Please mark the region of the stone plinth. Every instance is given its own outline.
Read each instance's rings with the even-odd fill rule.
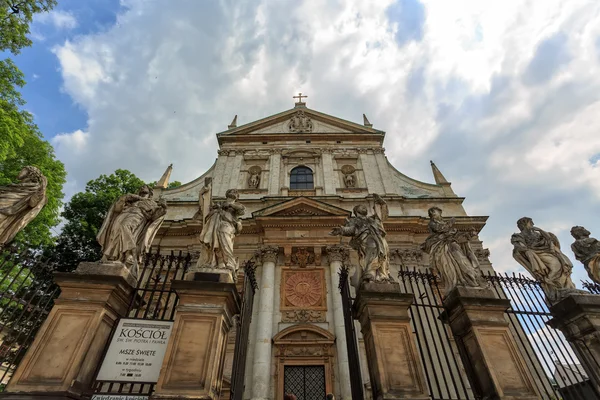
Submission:
[[[353,312],[354,318],[359,320],[364,340],[371,384],[373,391],[373,398],[382,400],[391,399],[429,399],[422,367],[410,322],[409,308],[413,300],[413,294],[399,293],[399,285],[395,283],[368,283],[362,285],[353,306]]]
[[[55,273],[55,280],[61,289],[61,293],[50,313],[12,378],[4,398],[15,399],[46,398],[60,399],[79,398],[83,390],[87,389],[101,360],[102,354],[116,321],[125,314],[135,290],[126,277],[128,273],[126,267],[112,269],[113,274],[108,274],[103,265],[98,263],[86,263],[85,273]]]
[[[222,386],[222,381],[228,334],[233,324],[233,317],[240,312],[240,299],[234,284],[230,283],[198,281],[174,281],[171,286],[179,296],[179,302],[176,311],[174,324],[153,399],[219,399]]]
[[[444,306],[446,310],[447,318],[463,358],[465,367],[475,391],[483,398],[496,399],[540,399],[535,387],[533,378],[509,328],[509,323],[505,316],[505,312],[510,306],[510,300],[496,298],[490,289],[456,287],[444,300]]]
[[[597,392],[600,393],[600,352],[600,296],[588,294],[571,294],[549,308],[554,318],[547,322],[551,327],[562,331],[566,338],[571,344],[577,356],[581,362]]]

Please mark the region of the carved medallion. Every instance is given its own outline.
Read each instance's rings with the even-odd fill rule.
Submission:
[[[312,132],[313,128],[313,124],[310,118],[304,114],[304,110],[298,110],[291,118],[288,124],[288,128],[289,132],[296,133],[308,133]]]
[[[326,310],[325,293],[324,269],[306,270],[300,271],[296,270],[284,269],[282,276],[282,288],[281,293],[282,299],[281,306],[282,310],[292,310],[296,309],[309,310]]]

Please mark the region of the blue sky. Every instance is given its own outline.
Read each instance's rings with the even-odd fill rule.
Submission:
[[[429,159],[433,159],[460,196],[466,197],[464,206],[469,214],[491,216],[481,236],[497,270],[521,270],[511,256],[510,238],[518,218],[530,215],[538,226],[557,234],[566,253],[571,256],[569,228],[581,224],[600,237],[600,8],[600,3],[584,0],[504,1],[458,0],[304,1],[216,1],[177,0],[177,7],[165,7],[164,2],[136,0],[60,0],[57,10],[36,20],[32,28],[35,44],[15,59],[29,80],[24,92],[29,109],[68,170],[67,195],[82,189],[88,180],[124,167],[146,180],[158,179],[168,164],[174,163],[173,179],[186,182],[200,175],[215,161],[217,145],[214,133],[224,130],[236,113],[239,125],[292,107],[295,92],[307,93],[308,107],[360,123],[364,112],[376,128],[387,131],[385,146],[388,159],[405,174],[432,183]],[[586,276],[577,262],[575,280]]]

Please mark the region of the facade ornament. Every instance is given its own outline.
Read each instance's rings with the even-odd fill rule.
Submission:
[[[228,150],[219,149],[218,148],[217,153],[219,156],[224,155],[228,155]]]
[[[575,240],[571,247],[576,259],[584,265],[590,279],[597,284],[600,284],[600,242],[596,239],[590,237],[590,232],[582,226],[575,226],[571,229],[571,233]]]
[[[250,175],[247,182],[248,182],[248,187],[253,189],[257,189],[260,185],[261,169],[259,166],[251,166],[248,171]]]
[[[242,229],[241,217],[245,214],[245,207],[238,202],[239,195],[236,189],[229,189],[226,193],[226,200],[222,202],[211,202],[209,210],[204,220],[203,228],[200,234],[200,241],[202,245],[201,255],[195,270],[210,269],[223,271],[227,271],[232,274],[232,279],[235,280],[237,275],[238,263],[234,255],[234,238],[241,233]]]
[[[558,239],[554,234],[535,227],[531,218],[523,217],[516,222],[520,232],[512,235],[511,242],[514,246],[513,253],[514,259],[520,264],[536,279],[540,282],[548,300],[552,303],[559,301],[567,294],[577,291],[571,277],[573,265],[566,255],[562,253]]]
[[[47,202],[46,190],[47,186],[47,179],[38,168],[31,166],[26,166],[21,170],[17,176],[19,183],[11,184],[4,186],[0,186],[0,248],[12,241],[16,234],[35,218]]]
[[[313,124],[310,117],[306,116],[303,110],[298,110],[290,119],[288,123],[288,128],[289,132],[294,133],[308,133],[312,132],[313,128]]]
[[[279,252],[279,248],[276,246],[261,246],[254,254],[255,259],[259,260],[263,263],[268,262],[276,263],[278,258]]]
[[[360,154],[367,154],[367,153],[369,149],[365,148],[356,148],[357,153]]]
[[[344,176],[343,179],[346,188],[352,188],[356,187],[356,182],[355,169],[353,166],[349,165],[345,165],[341,167],[341,170]]]
[[[420,264],[423,260],[423,251],[419,248],[412,249],[397,249],[392,252],[397,256],[400,261],[400,264],[405,266],[409,264],[412,265]]]
[[[340,227],[334,228],[330,233],[330,235],[353,237],[351,238],[349,245],[358,252],[361,275],[360,282],[393,282],[389,267],[389,250],[387,242],[385,238],[386,234],[383,224],[388,215],[388,207],[384,200],[378,195],[374,193],[374,214],[369,217],[367,207],[363,204],[355,206],[353,210],[354,216],[347,220],[345,225]]]
[[[302,309],[298,310],[294,310],[286,311],[282,312],[282,322],[298,322],[305,323],[310,322],[315,323],[322,322],[326,322],[325,312],[317,310],[311,310]]]
[[[139,189],[138,194],[126,194],[122,196],[111,206],[97,235],[97,239],[102,249],[102,256],[101,263],[122,263],[127,267],[133,276],[137,278],[143,255],[150,249],[153,240],[165,217],[167,210],[167,204],[162,198],[157,201],[152,199],[153,191],[149,186],[145,185]]]
[[[347,265],[349,262],[349,247],[342,245],[331,245],[326,247],[326,251],[328,256],[329,262],[330,263],[337,261],[342,263],[342,265]]]
[[[310,264],[314,264],[315,258],[315,254],[310,252],[304,247],[300,247],[291,255],[291,260],[294,264],[299,266],[303,268]]]
[[[482,249],[475,249],[474,252],[479,262],[489,262],[490,250],[486,248]]]
[[[308,309],[318,307],[323,304],[324,296],[323,284],[321,274],[309,271],[304,271],[286,275],[283,285],[285,300],[284,305],[287,307],[295,307],[303,309]]]
[[[460,232],[454,227],[455,222],[454,218],[445,221],[442,217],[442,210],[437,207],[431,207],[428,211],[430,221],[428,226],[430,234],[421,247],[423,251],[429,254],[431,267],[439,273],[445,286],[445,295],[449,294],[451,290],[458,286],[476,288],[483,287],[479,263],[477,258],[470,246],[469,241],[476,236],[475,232],[468,233]]]
[[[237,154],[238,153],[234,150],[230,150],[228,153],[228,156],[233,157],[235,157]]]
[[[270,148],[267,150],[270,155],[277,154],[281,154],[283,149],[281,148]]]

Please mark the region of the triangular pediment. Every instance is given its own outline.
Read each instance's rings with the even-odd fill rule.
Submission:
[[[233,127],[226,131],[217,134],[217,136],[257,135],[284,134],[339,134],[341,133],[384,134],[384,132],[371,127],[352,122],[310,109],[306,107],[295,107],[295,108],[246,124],[237,127]]]
[[[351,213],[347,210],[305,197],[297,198],[285,201],[258,211],[253,212],[253,217],[281,217],[285,218],[306,217],[349,217]]]

